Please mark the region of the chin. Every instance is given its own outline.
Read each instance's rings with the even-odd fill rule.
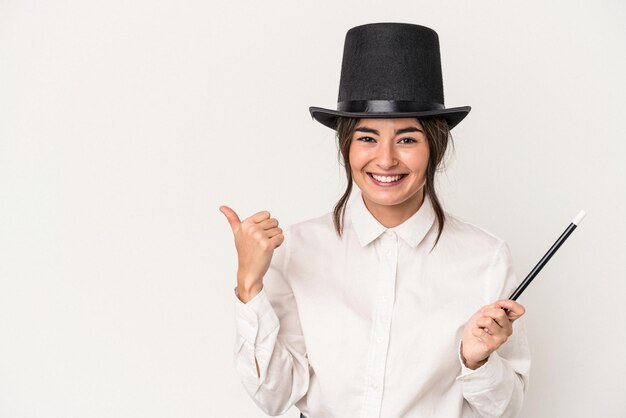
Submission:
[[[373,191],[360,187],[362,195],[368,200],[378,205],[391,207],[401,205],[419,199],[424,195],[423,188],[421,188],[413,192],[390,192]]]

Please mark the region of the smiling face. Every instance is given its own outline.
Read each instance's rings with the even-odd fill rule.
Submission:
[[[423,127],[416,118],[397,118],[383,119],[373,118],[359,120],[355,128],[349,150],[349,160],[351,168],[352,178],[362,192],[363,199],[368,209],[380,223],[387,227],[393,227],[403,222],[416,212],[422,204],[424,196],[424,187],[429,158],[429,145]]]

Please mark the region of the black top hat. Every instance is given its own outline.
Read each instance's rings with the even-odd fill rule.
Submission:
[[[338,116],[362,118],[425,117],[442,117],[447,121],[450,129],[457,125],[469,112],[471,107],[467,106],[446,109],[444,105],[443,85],[438,35],[434,30],[423,26],[399,23],[375,23],[354,27],[347,32],[345,40],[337,106],[337,111],[316,107],[309,108],[312,118],[335,130]]]

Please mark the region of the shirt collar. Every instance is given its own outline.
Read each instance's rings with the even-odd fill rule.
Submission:
[[[363,201],[361,192],[357,191],[354,198],[351,202],[350,208],[351,220],[361,246],[365,246],[376,239],[387,230],[395,231],[408,245],[414,248],[420,243],[433,224],[435,217],[435,213],[430,200],[425,194],[423,203],[417,212],[400,225],[392,228],[387,228],[379,222],[369,211]]]

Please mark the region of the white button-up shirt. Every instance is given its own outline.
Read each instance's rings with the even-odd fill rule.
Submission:
[[[275,252],[261,292],[245,304],[234,295],[236,323],[235,366],[246,390],[258,406],[270,416],[283,414],[294,404],[309,418],[490,417],[514,417],[519,413],[528,379],[530,356],[522,319],[513,322],[513,335],[476,370],[466,369],[458,353],[464,325],[478,309],[510,294],[517,284],[507,245],[497,237],[448,213],[444,229],[437,245],[432,249],[437,233],[435,214],[428,197],[413,216],[397,227],[387,229],[371,215],[358,192],[347,207],[343,239],[336,236],[331,213],[285,228],[285,241]],[[260,378],[257,374],[255,356],[258,362]]]

